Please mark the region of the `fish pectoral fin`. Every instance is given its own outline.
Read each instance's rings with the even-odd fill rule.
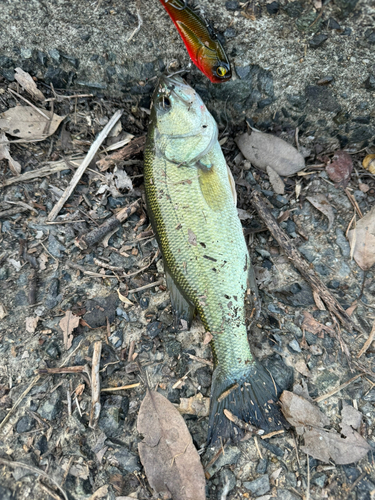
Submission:
[[[203,168],[201,163],[199,162],[196,164],[199,169],[199,182],[202,193],[207,203],[211,209],[216,211],[222,209],[227,202],[228,197],[231,197],[231,194],[220,177],[214,164],[208,168]]]
[[[229,182],[230,184],[231,190],[233,197],[234,205],[237,206],[237,196],[235,182],[233,175],[228,165],[225,166],[227,166],[227,170]]]
[[[165,270],[167,287],[170,293],[172,308],[173,312],[178,322],[181,319],[186,320],[188,329],[190,329],[191,325],[194,315],[195,310],[195,306],[188,301],[183,295],[171,275],[171,274],[166,265],[165,266]]]

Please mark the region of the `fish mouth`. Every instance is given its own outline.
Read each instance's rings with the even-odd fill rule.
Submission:
[[[175,74],[173,75],[163,75],[159,78],[158,83],[155,90],[155,96],[153,96],[157,98],[164,97],[172,97],[177,100],[184,102],[188,105],[192,104],[192,103],[196,97],[196,93],[194,89],[189,85],[187,83],[181,76]]]

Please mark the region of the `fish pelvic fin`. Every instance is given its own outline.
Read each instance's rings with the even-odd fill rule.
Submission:
[[[214,370],[212,382],[207,445],[217,445],[220,441],[224,442],[230,439],[236,443],[243,435],[243,431],[236,426],[224,415],[225,408],[241,420],[267,432],[282,429],[288,426],[277,403],[280,391],[271,376],[259,362],[256,361],[249,366],[248,371],[239,376],[231,375],[224,375],[219,366]]]

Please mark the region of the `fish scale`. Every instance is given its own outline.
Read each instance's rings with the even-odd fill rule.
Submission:
[[[220,436],[225,438],[234,435],[233,425],[223,415],[224,408],[228,408],[240,418],[245,418],[261,425],[276,428],[280,427],[278,409],[274,403],[276,395],[272,379],[251,354],[245,321],[245,298],[249,285],[250,259],[234,200],[231,178],[217,138],[217,125],[197,94],[178,77],[168,78],[164,77],[159,83],[155,92],[148,137],[144,154],[145,162],[144,176],[148,212],[163,256],[173,307],[190,322],[193,310],[198,313],[206,330],[211,333],[215,365],[211,394],[211,407],[209,439],[214,441]]]

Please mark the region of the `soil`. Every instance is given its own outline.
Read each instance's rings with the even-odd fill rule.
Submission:
[[[54,112],[67,118],[56,134],[39,143],[12,142],[10,152],[25,174],[45,166],[65,168],[46,177],[6,185],[13,176],[6,160],[0,160],[2,190],[0,194],[0,316],[0,499],[63,498],[50,480],[57,482],[71,499],[131,497],[141,499],[154,498],[138,456],[137,414],[146,390],[145,380],[175,404],[199,393],[208,398],[212,373],[212,355],[201,323],[195,319],[191,330],[176,329],[157,244],[149,225],[143,200],[142,151],[101,172],[95,162],[109,154],[104,149],[130,133],[139,138],[147,132],[150,95],[156,74],[177,57],[182,66],[188,62],[178,36],[156,1],[142,14],[143,25],[130,42],[125,42],[137,26],[136,3],[102,2],[55,2],[6,3],[0,15],[5,27],[0,34],[1,55],[0,76],[0,112],[23,102],[8,90],[12,88],[29,100],[30,96],[10,81],[13,68],[19,65],[34,75],[46,98],[54,99]],[[278,14],[269,14],[270,4],[250,4],[251,12],[232,1],[217,6],[202,0],[202,8],[227,39],[227,50],[238,74],[226,86],[212,87],[193,69],[188,76],[218,119],[223,150],[237,184],[238,204],[261,295],[262,311],[249,336],[254,355],[263,361],[281,388],[292,391],[293,383],[305,381],[312,399],[330,393],[319,405],[338,432],[343,404],[350,404],[364,415],[360,432],[372,449],[359,463],[341,466],[310,458],[301,449],[303,441],[292,429],[268,439],[251,439],[225,445],[223,454],[206,447],[207,417],[184,415],[207,476],[207,499],[217,500],[248,498],[372,499],[375,491],[374,442],[375,393],[372,375],[375,352],[371,346],[360,359],[368,373],[351,369],[339,341],[327,332],[317,336],[302,327],[305,311],[328,328],[336,326],[329,312],[319,309],[311,290],[264,226],[250,202],[251,189],[261,189],[279,223],[345,310],[353,306],[352,318],[365,334],[340,330],[354,360],[370,332],[375,319],[374,268],[364,273],[352,258],[346,232],[355,212],[349,194],[364,215],[375,203],[375,177],[361,166],[365,154],[374,153],[373,87],[364,83],[374,71],[371,55],[373,15],[371,3],[341,2],[325,4],[318,21],[321,31],[298,32],[296,23],[308,12],[318,13],[310,2],[279,3]],[[294,143],[296,136],[307,161],[303,175],[284,178],[285,195],[276,195],[267,174],[257,170],[244,160],[233,139],[246,129],[245,116],[249,123]],[[73,176],[76,158],[83,158],[99,132],[118,109],[123,110],[119,135],[108,138],[53,224],[46,219]],[[102,393],[98,428],[89,427],[91,402],[90,379],[94,341],[102,341],[100,372],[102,388],[113,388],[140,383],[137,387]],[[110,237],[85,250],[77,247],[77,240],[138,199],[138,207]],[[339,148],[346,147],[355,165],[347,189],[334,186],[324,167]],[[306,199],[319,193],[325,195],[334,212],[334,225]],[[80,319],[69,345],[59,324],[68,310]],[[102,190],[105,184],[113,186],[115,169],[126,171],[134,189]],[[88,372],[46,374],[49,368],[86,366]],[[67,74],[70,84],[52,86],[45,74],[52,68],[63,81]],[[1,460],[22,462],[47,474],[50,479],[20,466],[1,465]],[[327,32],[328,39],[313,50],[309,40]],[[317,78],[333,75],[328,87],[317,85]],[[327,23],[336,14],[341,26],[332,30]],[[99,83],[95,86],[79,85],[79,81]],[[258,104],[270,97],[271,103]]]

